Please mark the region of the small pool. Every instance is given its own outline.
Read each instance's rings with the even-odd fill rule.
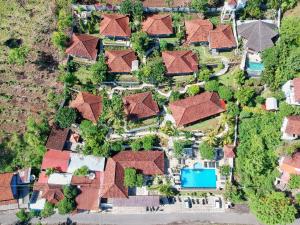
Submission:
[[[199,169],[203,168],[200,162],[196,162],[193,167],[195,168],[193,169]]]
[[[263,71],[264,68],[263,63],[259,62],[255,62],[247,60],[246,65],[247,70],[252,71],[260,72]]]
[[[216,187],[216,170],[214,169],[199,169],[183,168],[185,169],[181,169],[181,184],[182,188],[204,188],[215,189]]]

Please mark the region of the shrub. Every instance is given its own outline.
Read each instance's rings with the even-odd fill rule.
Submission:
[[[204,142],[199,146],[200,154],[202,159],[213,160],[215,157],[215,149],[211,146],[205,142]]]
[[[167,41],[165,40],[160,40],[159,45],[160,43],[160,49],[161,51],[165,51],[168,50],[168,45],[169,45]]]
[[[55,47],[61,50],[64,50],[67,44],[68,40],[69,39],[67,35],[60,31],[55,31],[57,32],[53,32],[52,37],[52,42]]]
[[[226,177],[230,175],[230,166],[228,165],[224,165],[220,167],[220,173],[221,175]]]
[[[27,47],[23,46],[22,47],[14,48],[9,50],[8,55],[8,62],[11,64],[24,65],[27,57],[29,53],[29,49]]]
[[[255,99],[256,103],[261,104],[265,103],[265,98],[261,96],[257,96]]]
[[[56,115],[55,120],[59,126],[59,127],[63,128],[67,128],[69,127],[75,122],[76,118],[76,113],[74,109],[72,108],[66,107],[62,107],[64,108],[59,109]]]
[[[140,187],[142,186],[144,181],[143,179],[143,175],[141,174],[137,174],[137,171],[133,168],[126,168],[125,171],[124,181],[124,185],[127,187],[132,187],[130,188],[136,187]]]
[[[175,189],[169,184],[162,184],[164,185],[160,185],[159,188],[159,192],[163,195],[169,197],[175,196],[177,193]]]
[[[201,81],[207,81],[205,82],[209,81],[211,73],[211,71],[205,66],[203,66],[200,70],[198,74],[198,79]]]
[[[138,151],[142,149],[142,143],[140,139],[136,139],[134,140],[130,143],[131,150],[132,149],[134,151]]]
[[[233,93],[230,88],[229,88],[225,86],[220,86],[222,87],[219,87],[218,93],[220,97],[221,98],[227,101],[230,101],[232,99],[233,95]]]
[[[228,115],[234,117],[238,115],[239,115],[240,110],[238,106],[239,105],[234,104],[236,103],[228,102],[230,103],[227,103],[226,107],[226,111]]]
[[[198,94],[199,92],[200,94],[200,86],[198,85],[193,85],[189,87],[188,86],[187,93],[189,96],[194,96]]]
[[[23,223],[27,222],[30,218],[29,214],[23,209],[19,210],[16,214],[17,217],[20,222]]]
[[[72,199],[67,199],[66,197],[60,201],[57,205],[58,210],[59,214],[63,215],[71,212],[74,210],[76,205],[74,200]]]
[[[172,102],[179,100],[181,97],[181,96],[180,92],[176,91],[172,91],[170,96],[169,101]]]
[[[48,202],[46,202],[44,206],[44,208],[41,212],[41,216],[45,218],[46,217],[48,217],[54,214],[55,213],[54,209],[54,205],[52,203]]]
[[[213,92],[217,92],[219,88],[219,84],[218,81],[214,80],[210,81],[209,81],[205,83],[205,90],[210,92],[215,91]]]
[[[155,144],[156,138],[156,136],[152,135],[146,135],[148,136],[144,136],[142,140],[143,148],[146,150],[150,150],[152,149],[154,144]]]
[[[290,179],[288,183],[288,187],[291,189],[299,189],[300,187],[300,176],[296,175],[291,175]]]
[[[174,144],[174,155],[177,159],[182,157],[184,153],[184,147],[185,143],[182,141],[175,141]]]
[[[87,166],[83,166],[79,168],[74,171],[74,175],[77,176],[84,176],[88,175],[89,171],[89,168]]]

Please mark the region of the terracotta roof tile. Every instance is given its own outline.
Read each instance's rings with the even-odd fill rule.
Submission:
[[[213,30],[213,24],[208,20],[198,19],[195,19],[191,20],[185,21],[186,33],[187,34],[186,41],[188,43],[207,42],[208,42],[209,31]]]
[[[52,128],[46,144],[46,148],[48,149],[59,150],[63,150],[64,146],[65,143],[69,133],[69,129],[62,129],[57,126],[53,126]]]
[[[138,119],[145,118],[157,115],[159,112],[159,108],[156,102],[153,100],[151,92],[146,92],[144,93],[140,93],[127,96],[123,98],[125,112],[128,116],[130,118]]]
[[[132,69],[132,62],[135,60],[137,60],[137,58],[134,51],[133,51],[129,49],[127,50],[114,50],[106,51],[105,54],[106,57],[109,70],[109,72],[118,73],[130,73]]]
[[[292,82],[293,82],[294,91],[294,95],[295,101],[300,102],[300,78],[294,78]]]
[[[235,147],[232,145],[224,145],[223,149],[224,153],[224,156],[227,158],[235,158],[235,151],[234,153]]]
[[[233,48],[236,47],[236,44],[234,36],[230,25],[227,25],[221,24],[214,30],[210,31],[209,36],[209,47],[212,49]]]
[[[41,168],[44,170],[48,169],[49,168],[53,168],[61,172],[66,172],[69,164],[70,156],[70,152],[66,151],[50,150],[48,150],[45,154],[43,160]]]
[[[163,61],[165,65],[167,72],[167,74],[186,74],[196,72],[198,71],[198,62],[197,55],[190,50],[179,50],[177,51],[163,51],[162,54]]]
[[[97,121],[102,112],[102,98],[101,96],[97,96],[86,92],[80,92],[77,96],[75,100],[74,100],[70,103],[70,107],[75,108],[81,113],[82,117],[91,121],[94,123],[97,123]]]
[[[64,198],[64,195],[60,187],[47,185],[43,192],[42,196],[41,197],[46,199],[49,202],[53,204],[57,204],[58,202]]]
[[[173,34],[172,20],[171,15],[167,14],[153,14],[155,15],[148,16],[144,22],[142,24],[142,30],[148,34],[151,35],[168,35]]]
[[[12,188],[11,183],[12,185],[13,177],[15,176],[14,173],[0,173],[0,203],[4,204],[3,205],[15,203],[15,201],[14,203],[15,197]]]
[[[285,128],[285,133],[292,135],[294,134],[296,135],[300,135],[300,116],[291,116],[287,117],[288,122],[287,123],[286,130]]]
[[[73,56],[83,58],[85,58],[89,60],[96,60],[98,52],[98,48],[99,38],[90,35],[84,34],[73,34],[71,41],[71,45],[66,49],[66,53]]]
[[[102,20],[100,23],[100,34],[105,36],[120,37],[130,37],[131,33],[130,27],[129,24],[129,17],[125,15],[117,14],[102,14]]]
[[[193,123],[211,116],[216,115],[220,113],[225,111],[225,110],[217,93],[206,92],[201,94],[176,101],[170,104],[169,107],[178,126],[182,126]]]
[[[281,169],[286,172],[290,174],[296,174],[300,175],[300,152],[296,152],[291,156],[285,157],[283,160],[281,165],[280,166]]]

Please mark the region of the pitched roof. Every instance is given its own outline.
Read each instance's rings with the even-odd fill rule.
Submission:
[[[64,146],[65,143],[69,133],[69,129],[62,129],[57,126],[54,125],[52,128],[47,140],[46,144],[46,148],[48,149],[59,150],[63,150]]]
[[[294,91],[294,95],[295,101],[300,102],[300,78],[294,78],[292,82],[293,84]]]
[[[82,117],[91,121],[94,123],[97,123],[97,121],[102,112],[102,98],[101,96],[97,96],[86,92],[79,92],[75,100],[74,100],[70,103],[70,107],[75,108],[81,113]]]
[[[222,24],[220,25],[218,25],[216,29],[209,32],[209,47],[213,49],[231,48],[236,47],[236,42],[230,25],[226,25]]]
[[[284,158],[281,165],[280,166],[281,169],[286,172],[290,174],[296,174],[300,175],[300,152],[297,152],[292,155],[293,156],[284,157]]]
[[[192,73],[198,71],[198,62],[197,55],[190,50],[179,50],[177,51],[163,51],[162,53],[162,57],[168,74],[173,74]]]
[[[131,33],[130,27],[129,24],[129,17],[125,15],[117,14],[102,14],[102,20],[100,23],[100,34],[106,36],[125,37],[130,37]]]
[[[227,1],[228,5],[233,5],[234,7],[237,3],[237,0],[229,0]]]
[[[287,124],[285,129],[285,133],[292,135],[294,134],[296,135],[300,135],[300,116],[288,116],[287,119]]]
[[[139,171],[146,175],[156,175],[164,173],[164,151],[143,151],[139,152],[127,151],[122,151],[113,157],[108,159],[105,170],[104,175],[104,181],[103,190],[101,193],[101,197],[106,198],[124,198],[128,197],[128,189],[124,185],[124,168],[134,168]]]
[[[147,17],[145,21],[142,24],[142,30],[148,34],[151,35],[168,35],[173,34],[172,19],[170,14],[155,14]]]
[[[224,145],[223,149],[224,153],[224,156],[227,158],[235,158],[235,151],[234,153],[235,146],[231,145]]]
[[[49,168],[53,168],[61,172],[66,172],[69,164],[70,156],[70,152],[66,151],[50,150],[48,150],[45,154],[43,160],[41,168],[44,170]]]
[[[62,188],[60,188],[56,186],[52,187],[51,185],[47,185],[41,197],[46,199],[49,202],[53,204],[57,204],[58,202],[64,198],[64,195],[61,189]]]
[[[176,101],[170,104],[169,107],[176,122],[177,126],[183,126],[197,121],[206,118],[220,113],[226,111],[223,107],[219,97],[217,93],[211,92],[204,92],[204,93]]]
[[[208,42],[209,31],[213,30],[213,24],[208,20],[198,19],[195,19],[191,20],[185,21],[186,33],[187,34],[186,41],[187,43],[204,42]]]
[[[261,20],[257,20],[249,23],[244,23],[238,26],[237,27],[238,34],[247,40],[246,46],[250,49],[254,50],[255,51],[260,52],[264,50],[273,46],[274,44],[272,39],[278,35],[277,29],[276,25],[265,22]]]
[[[105,54],[109,70],[109,72],[120,73],[130,73],[132,70],[132,62],[137,59],[135,52],[130,49],[126,49],[128,50],[114,50],[106,51]]]
[[[127,96],[123,98],[125,113],[131,118],[139,118],[137,119],[150,117],[158,114],[159,112],[159,108],[156,102],[153,100],[151,92],[146,92],[144,93],[140,93]]]
[[[99,38],[90,35],[84,34],[77,34],[73,33],[71,41],[71,45],[66,49],[66,53],[70,55],[91,60],[96,60],[98,52],[98,46]]]
[[[15,199],[13,191],[11,185],[14,175],[14,173],[0,173],[0,184],[1,182],[0,189],[0,203],[1,205],[6,203],[10,204],[11,203],[15,203],[14,201]]]

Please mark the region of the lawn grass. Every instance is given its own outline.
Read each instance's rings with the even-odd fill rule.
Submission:
[[[213,118],[203,121],[200,122],[189,126],[182,129],[182,130],[187,131],[200,131],[204,133],[205,133],[211,130],[216,128],[218,126],[219,122],[219,117],[214,117],[216,118]]]
[[[234,77],[234,73],[238,71],[239,70],[241,69],[237,66],[236,66],[232,68],[227,73],[223,75],[218,77],[219,82],[223,84],[225,86],[230,87],[234,90],[237,90],[238,86],[238,85],[235,80]]]
[[[199,63],[203,65],[204,64],[217,64],[221,63],[221,59],[219,57],[213,56],[209,53],[209,51],[208,47],[204,46],[194,46],[190,48],[192,49],[192,50],[198,53],[199,57]]]
[[[142,120],[140,120],[133,122],[135,121],[129,121],[127,124],[127,129],[132,129],[146,126],[155,125],[157,122],[157,117],[154,117],[146,119]]]
[[[139,82],[139,80],[133,75],[118,75],[116,81],[123,82]]]

